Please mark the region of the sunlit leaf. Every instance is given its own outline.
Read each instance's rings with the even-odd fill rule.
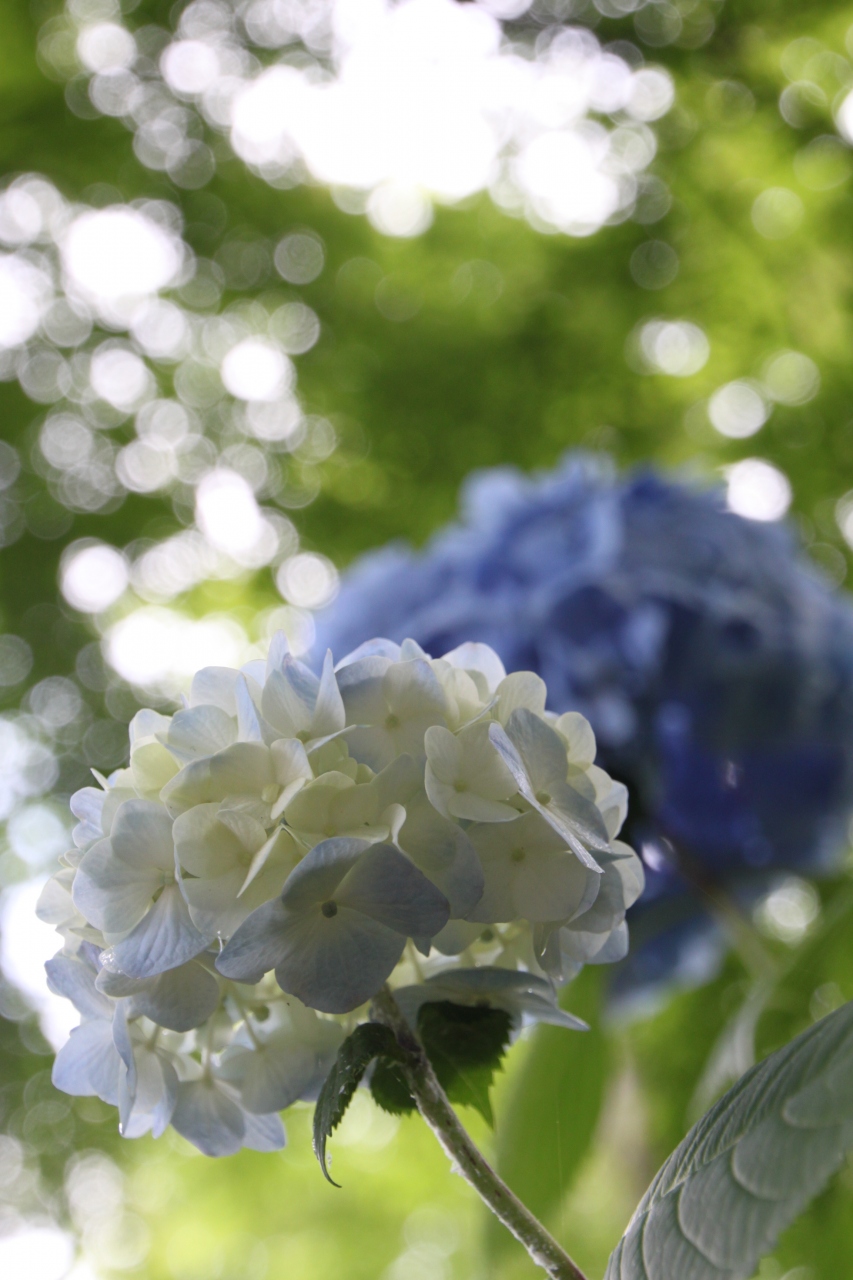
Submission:
[[[660,1170],[610,1260],[606,1280],[746,1280],[760,1258],[842,1164],[845,1152],[853,1145],[853,1006],[851,1002],[812,1027],[746,1074],[691,1131]]]

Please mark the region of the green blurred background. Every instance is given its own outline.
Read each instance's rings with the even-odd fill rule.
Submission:
[[[3,810],[9,821],[0,867],[4,978],[0,988],[0,1256],[13,1280],[139,1276],[153,1280],[510,1280],[536,1274],[481,1208],[417,1120],[388,1118],[361,1095],[333,1143],[337,1192],[322,1182],[308,1143],[310,1111],[296,1109],[288,1121],[290,1145],[280,1157],[248,1152],[212,1163],[175,1136],[123,1144],[115,1115],[95,1100],[68,1100],[49,1084],[53,1012],[36,974],[49,942],[29,925],[37,880],[64,848],[67,794],[121,759],[126,724],[139,705],[170,702],[181,672],[169,671],[145,687],[102,658],[126,618],[152,608],[184,621],[228,616],[233,644],[261,644],[274,624],[310,634],[310,607],[361,551],[399,537],[422,543],[456,508],[460,483],[475,468],[549,466],[575,446],[610,451],[621,466],[647,460],[718,478],[745,458],[772,465],[770,498],[791,512],[813,557],[841,585],[847,575],[853,489],[853,157],[842,134],[844,100],[853,85],[853,6],[837,3],[685,0],[600,6],[569,0],[522,10],[504,24],[521,57],[555,24],[590,31],[616,58],[665,68],[675,88],[674,106],[647,126],[655,157],[645,166],[635,209],[587,235],[566,234],[500,206],[485,191],[436,206],[420,235],[383,234],[351,194],[310,180],[268,181],[234,154],[223,135],[190,126],[210,143],[216,169],[201,186],[142,161],[133,131],[93,107],[74,33],[98,22],[174,31],[186,5],[4,1],[0,39],[0,171],[45,176],[79,210],[140,201],[163,200],[182,213],[183,237],[213,282],[209,296],[185,283],[171,293],[196,315],[263,314],[300,302],[319,317],[319,338],[295,357],[303,427],[278,439],[250,438],[215,376],[182,398],[176,359],[148,359],[163,396],[194,405],[203,443],[197,475],[227,454],[221,464],[259,480],[253,486],[265,513],[279,513],[282,553],[257,568],[231,563],[167,593],[130,574],[130,585],[103,609],[75,609],[58,587],[62,554],[80,539],[94,539],[122,552],[126,563],[193,527],[193,477],[124,484],[136,438],[133,411],[89,403],[94,471],[76,489],[45,446],[44,421],[68,408],[63,398],[75,373],[66,343],[62,373],[53,357],[61,342],[30,342],[29,364],[0,350],[2,439],[17,452],[0,454],[0,550]],[[711,985],[673,993],[642,1017],[616,1021],[605,1012],[596,972],[585,972],[564,994],[567,1007],[589,1019],[585,1036],[549,1028],[521,1038],[496,1089],[496,1129],[464,1117],[509,1179],[594,1277],[598,1275],[654,1170],[707,1103],[745,1064],[739,1049],[749,1019],[750,976],[735,957]],[[786,975],[757,1019],[756,1048],[761,1055],[853,995],[853,931],[848,877],[818,887],[794,886],[790,916],[764,917],[766,944],[784,960]],[[847,1273],[853,1256],[853,1171],[842,1174],[762,1264],[762,1280],[828,1280]],[[275,249],[285,235],[310,233],[323,245],[324,267],[314,278],[296,285],[275,269]],[[769,418],[759,432],[708,399],[735,379],[751,387]],[[655,366],[644,326],[662,319],[676,347]],[[78,346],[82,353],[121,332],[102,318]],[[773,366],[778,353],[797,352],[800,363]],[[305,578],[293,568],[297,533]]]

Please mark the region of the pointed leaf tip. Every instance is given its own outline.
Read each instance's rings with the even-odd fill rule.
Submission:
[[[315,1108],[313,1130],[313,1149],[324,1176],[334,1186],[340,1186],[329,1175],[326,1158],[326,1141],[341,1122],[357,1087],[371,1062],[377,1058],[386,1062],[401,1062],[403,1055],[391,1030],[382,1024],[369,1022],[360,1025],[341,1045],[337,1058],[322,1087]]]

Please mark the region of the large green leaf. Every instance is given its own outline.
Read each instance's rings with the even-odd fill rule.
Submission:
[[[508,1105],[499,1117],[497,1163],[500,1174],[537,1217],[547,1221],[568,1188],[590,1144],[596,1126],[610,1062],[610,1046],[601,1029],[598,1018],[602,981],[601,970],[589,967],[564,991],[565,1006],[589,1023],[590,1031],[578,1035],[557,1027],[539,1026],[523,1066],[517,1075]],[[514,1246],[511,1237],[495,1220],[489,1219],[487,1247],[493,1257]]]
[[[842,1164],[845,1152],[853,1145],[853,1001],[828,1016],[751,1070],[700,1120],[659,1171],[610,1260],[606,1280],[746,1280],[760,1258]]]

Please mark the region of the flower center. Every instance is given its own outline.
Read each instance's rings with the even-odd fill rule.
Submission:
[[[325,918],[333,918],[338,913],[338,906],[334,900],[328,900],[321,904],[321,912]]]
[[[398,716],[392,713],[385,718],[385,726],[386,730],[394,730],[400,727],[401,722]]]
[[[523,847],[519,847],[512,850],[510,856],[512,861],[516,863],[521,863],[526,858],[526,852]]]

